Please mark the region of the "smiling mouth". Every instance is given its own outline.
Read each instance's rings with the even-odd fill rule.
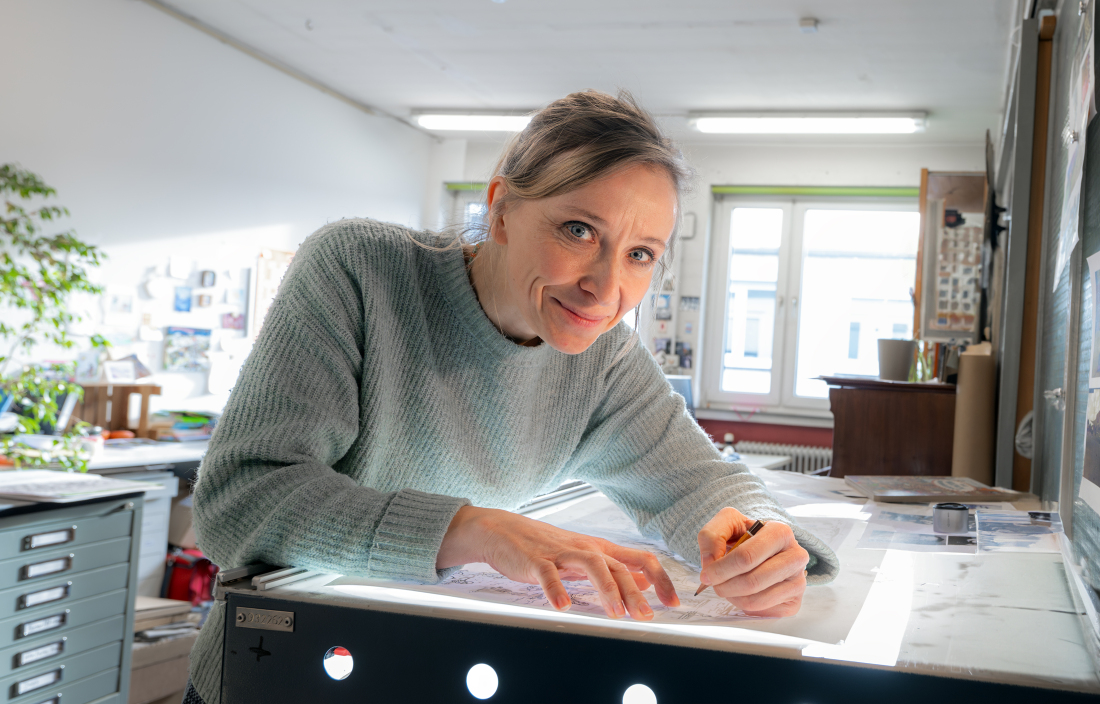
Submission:
[[[566,305],[559,300],[555,298],[553,300],[560,306],[565,313],[567,318],[576,324],[585,327],[594,327],[601,323],[608,316],[592,316],[582,313],[571,308]]]

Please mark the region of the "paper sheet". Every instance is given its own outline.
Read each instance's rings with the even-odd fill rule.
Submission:
[[[609,500],[602,497],[595,497],[547,517],[545,521],[569,531],[602,537],[622,546],[650,551],[655,555],[671,578],[681,602],[681,607],[671,608],[660,603],[652,588],[643,593],[654,612],[654,623],[718,623],[762,619],[747,616],[710,590],[697,597],[692,595],[699,586],[697,570],[670,551],[663,541],[647,539],[639,534],[632,521]],[[402,588],[439,594],[459,595],[478,600],[552,610],[539,584],[522,584],[508,579],[486,564],[468,564],[439,585],[399,584]],[[588,581],[566,581],[565,585],[570,595],[572,605],[569,612],[607,618],[595,588]],[[332,581],[332,585],[398,586],[391,582],[346,577]]]
[[[1027,552],[1060,553],[1058,534],[1064,532],[1058,512],[1027,511],[977,510],[978,543],[979,552]]]
[[[864,549],[890,549],[914,552],[933,552],[973,554],[977,552],[977,530],[974,515],[969,515],[969,532],[964,535],[939,535],[932,531],[932,507],[928,505],[886,504],[870,502],[867,507],[871,514],[858,547]]]
[[[746,615],[709,589],[698,597],[692,596],[699,585],[698,571],[671,551],[663,541],[646,538],[640,535],[630,518],[603,496],[591,498],[546,517],[545,521],[566,530],[601,537],[623,546],[648,551],[655,555],[670,577],[680,598],[681,607],[671,608],[661,604],[652,588],[643,593],[654,612],[654,623],[713,623],[742,622],[761,619]],[[345,577],[334,580],[332,585],[393,586],[423,592],[464,596],[472,599],[548,610],[552,610],[539,585],[518,583],[506,578],[488,564],[468,564],[439,585],[427,585]],[[854,516],[825,515],[828,511],[811,511],[798,519],[800,523],[836,550],[857,522]],[[570,612],[606,618],[597,590],[587,581],[566,581],[572,604]]]

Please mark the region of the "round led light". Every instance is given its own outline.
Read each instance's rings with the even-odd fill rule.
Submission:
[[[497,690],[498,686],[498,676],[494,669],[490,666],[486,664],[477,664],[470,669],[467,675],[466,681],[468,689],[473,696],[479,699],[487,699],[493,696]]]
[[[648,686],[641,684],[636,684],[629,687],[624,693],[622,700],[623,704],[657,704],[657,699],[655,693]]]
[[[345,648],[337,646],[328,650],[324,656],[323,662],[323,666],[327,674],[334,680],[342,680],[347,678],[351,673],[354,666],[353,659],[349,651]]]

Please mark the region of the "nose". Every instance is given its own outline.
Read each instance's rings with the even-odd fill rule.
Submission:
[[[615,257],[605,253],[591,260],[586,270],[578,282],[578,286],[591,297],[591,303],[605,307],[617,307],[622,276],[621,265],[617,262]]]

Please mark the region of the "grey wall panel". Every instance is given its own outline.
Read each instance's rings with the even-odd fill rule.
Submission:
[[[1054,278],[1058,252],[1057,234],[1061,227],[1061,205],[1064,199],[1065,175],[1070,152],[1061,134],[1068,117],[1072,57],[1081,19],[1075,11],[1064,11],[1059,17],[1054,42],[1049,153],[1043,251],[1043,284],[1040,291],[1041,302],[1037,357],[1035,408],[1038,434],[1035,438],[1032,488],[1043,500],[1058,501],[1065,412],[1056,402],[1043,398],[1044,392],[1062,389],[1064,395],[1069,391],[1066,374],[1067,342],[1077,338],[1070,334],[1070,271],[1063,271],[1056,287]]]

